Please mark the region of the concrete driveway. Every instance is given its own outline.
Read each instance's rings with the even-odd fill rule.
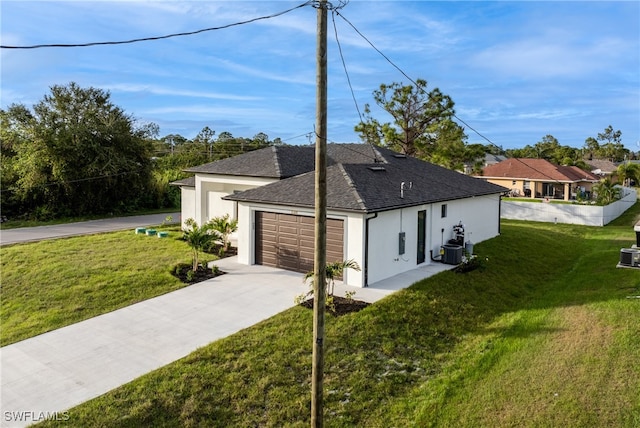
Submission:
[[[10,345],[0,348],[2,426],[13,427],[26,425],[34,420],[17,421],[19,415],[39,415],[43,412],[60,412],[105,393],[144,374],[177,360],[214,341],[239,331],[293,306],[295,296],[307,289],[303,284],[301,274],[259,266],[244,267],[231,260],[217,265],[227,274],[81,322]]]
[[[308,291],[308,286],[302,283],[303,274],[256,265],[250,266],[239,264],[235,256],[214,262],[225,274],[215,278],[93,318],[0,348],[0,402],[2,427],[23,427],[48,417],[73,420],[73,412],[67,412],[70,408],[103,394],[140,376],[179,359],[212,342],[240,331],[293,306],[295,296]],[[355,298],[372,303],[419,280],[437,274],[454,266],[435,263],[398,275],[365,288],[349,287],[337,282],[335,290],[337,295],[344,295],[345,291],[356,291]],[[130,228],[155,224],[146,217],[141,223],[133,218],[108,227]],[[61,232],[81,234],[78,225],[56,232],[56,237]],[[89,225],[88,230],[104,232],[105,228]],[[35,239],[35,234],[27,233],[24,237]]]

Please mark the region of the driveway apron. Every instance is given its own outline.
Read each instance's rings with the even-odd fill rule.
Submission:
[[[184,357],[200,347],[253,325],[293,306],[295,296],[309,289],[303,283],[301,274],[268,267],[238,265],[233,258],[215,263],[227,274],[191,286],[4,347],[0,349],[2,427],[27,426],[43,414],[60,412],[105,393],[144,374]]]

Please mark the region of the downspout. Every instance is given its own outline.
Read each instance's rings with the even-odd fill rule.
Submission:
[[[502,200],[503,196],[502,192],[499,196],[499,205],[498,222],[499,222],[498,229],[498,233],[500,236],[501,232],[501,216]]]
[[[369,242],[369,221],[378,217],[377,211],[372,217],[367,217],[365,223],[365,241],[364,248],[365,246],[364,263],[364,282],[363,286],[368,288],[368,276]]]

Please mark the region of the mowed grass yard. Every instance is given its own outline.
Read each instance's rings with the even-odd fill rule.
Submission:
[[[639,427],[640,417],[640,270],[616,269],[620,249],[635,242],[632,226],[640,217],[640,202],[614,223],[603,228],[504,221],[501,236],[476,245],[475,251],[485,260],[485,268],[460,275],[449,271],[422,281],[358,312],[342,317],[327,317],[325,372],[325,424],[329,427],[514,427]],[[46,422],[42,426],[125,427],[183,427],[309,426],[310,407],[312,312],[296,306],[257,325],[209,345],[176,362],[70,410],[69,421]],[[158,269],[163,263],[147,254],[146,269]]]
[[[171,274],[171,268],[180,262],[191,262],[191,250],[185,242],[179,239],[183,235],[177,226],[163,226],[155,229],[169,231],[170,237],[161,239],[125,231],[12,245],[0,248],[0,260],[2,284],[1,315],[1,345],[3,346],[147,299],[184,287],[183,283]],[[209,260],[217,258],[212,255],[205,255]]]

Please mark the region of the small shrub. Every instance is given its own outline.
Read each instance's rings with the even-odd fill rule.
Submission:
[[[190,218],[183,222],[187,228],[183,233],[183,238],[192,249],[193,261],[193,271],[197,270],[199,263],[199,253],[205,249],[209,245],[218,238],[219,234],[211,229],[211,225],[206,224],[200,227],[194,219]]]
[[[462,263],[457,266],[454,270],[457,273],[464,273],[472,271],[478,269],[485,269],[485,262],[488,261],[488,257],[484,259],[475,255],[471,255],[467,254],[462,258]]]
[[[294,302],[296,305],[301,305],[307,298],[309,294],[308,293],[304,293],[296,296],[295,295]]]
[[[329,295],[326,297],[325,306],[329,311],[334,312],[336,311],[335,300],[334,302],[334,297],[333,295]]]

